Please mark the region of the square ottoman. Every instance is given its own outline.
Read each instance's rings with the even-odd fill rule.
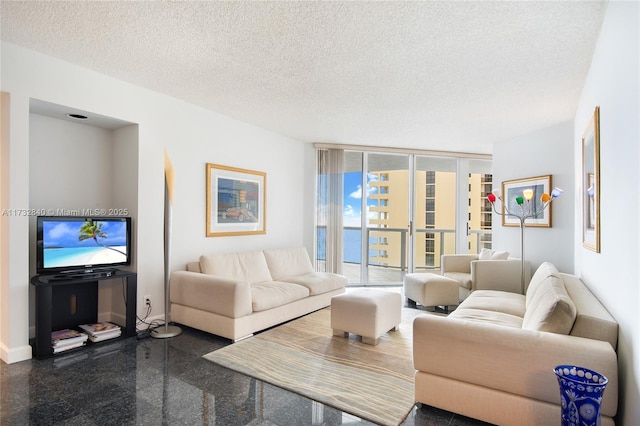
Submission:
[[[424,306],[444,306],[446,311],[448,311],[448,306],[457,306],[459,303],[459,281],[432,273],[410,273],[405,275],[403,279],[404,294],[409,303],[419,303]]]
[[[348,337],[348,333],[360,335],[363,343],[374,345],[378,344],[380,336],[388,331],[397,329],[401,321],[402,298],[400,294],[381,290],[363,289],[348,292],[331,298],[331,325],[334,336]]]

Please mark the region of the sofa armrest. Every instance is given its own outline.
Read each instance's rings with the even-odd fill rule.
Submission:
[[[472,254],[451,254],[447,255],[441,255],[441,274],[449,272],[455,272],[470,273],[471,271],[470,267],[471,261],[477,260],[478,255]]]
[[[522,265],[520,259],[508,259],[506,260],[477,260],[471,262],[471,273],[472,291],[479,290],[498,290],[522,294],[521,275]],[[525,281],[524,279],[525,291],[530,279],[530,263],[525,260]]]
[[[413,351],[414,367],[419,371],[555,404],[559,405],[559,388],[553,369],[556,365],[571,364],[592,369],[606,376],[609,380],[602,403],[603,415],[612,416],[616,414],[618,398],[618,375],[616,354],[610,343],[573,336],[542,332],[459,319],[422,314],[415,319],[413,325]]]
[[[170,283],[170,302],[205,311],[212,312],[232,318],[242,317],[252,313],[252,303],[250,285],[246,282],[238,281],[190,271],[176,271],[171,274]]]

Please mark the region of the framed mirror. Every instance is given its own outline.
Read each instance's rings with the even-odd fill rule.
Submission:
[[[600,252],[600,171],[599,146],[600,142],[599,133],[599,107],[596,107],[594,112],[582,136],[582,183],[581,187],[583,218],[583,246],[598,253]]]

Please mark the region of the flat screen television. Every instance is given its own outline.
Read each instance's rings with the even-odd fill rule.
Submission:
[[[63,274],[80,274],[111,270],[124,265],[131,265],[131,217],[98,217],[58,216],[38,216],[37,221],[36,272],[40,275]]]

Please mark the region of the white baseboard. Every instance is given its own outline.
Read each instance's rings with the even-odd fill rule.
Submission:
[[[15,348],[8,349],[4,344],[0,344],[0,357],[5,363],[9,364],[27,360],[32,358],[32,347],[29,345],[25,345]]]

